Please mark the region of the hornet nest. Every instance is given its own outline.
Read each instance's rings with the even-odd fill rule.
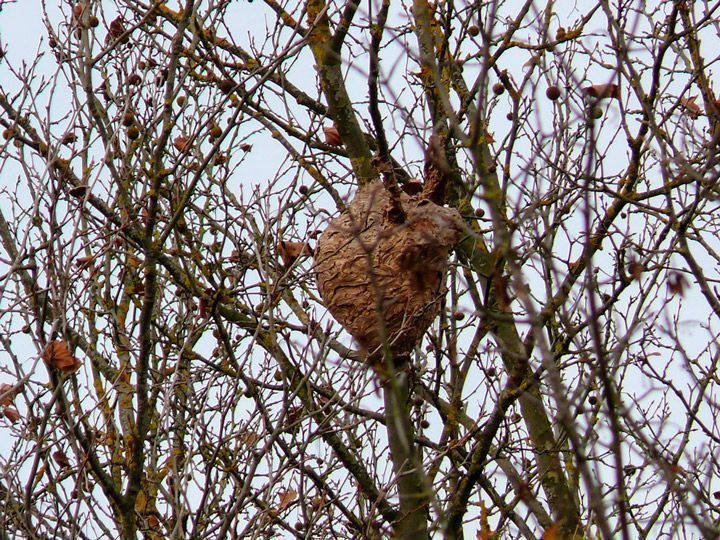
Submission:
[[[344,212],[330,223],[318,240],[314,255],[317,284],[319,292],[331,314],[359,343],[373,364],[382,358],[385,344],[392,355],[400,360],[409,355],[439,312],[441,299],[446,291],[445,284],[449,252],[459,240],[464,227],[463,221],[456,209],[441,206],[445,183],[437,167],[430,163],[426,167],[426,181],[422,192],[411,196],[400,190],[396,183],[385,175],[385,185],[378,181],[362,186]]]

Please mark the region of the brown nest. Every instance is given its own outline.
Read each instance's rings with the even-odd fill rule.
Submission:
[[[379,360],[386,346],[394,357],[408,356],[439,312],[441,299],[444,294],[449,252],[459,239],[463,228],[463,221],[457,210],[437,205],[422,193],[410,197],[402,191],[393,197],[380,181],[359,188],[355,197],[342,214],[331,222],[318,241],[315,253],[315,266],[319,292],[331,314],[361,345],[372,362]]]

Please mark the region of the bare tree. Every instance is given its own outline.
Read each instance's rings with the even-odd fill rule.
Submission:
[[[719,99],[714,90],[720,5],[710,1],[596,2],[511,1],[461,2],[183,0],[177,3],[85,0],[77,3],[36,1],[45,27],[36,56],[3,41],[0,63],[1,184],[0,225],[0,431],[0,538],[632,538],[719,537],[718,436],[720,297],[718,195]],[[7,29],[22,13],[20,4],[0,2],[0,19]]]

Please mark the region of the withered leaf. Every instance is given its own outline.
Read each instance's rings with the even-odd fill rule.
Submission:
[[[297,491],[291,488],[279,492],[279,498],[280,498],[278,511],[284,511],[297,497]]]
[[[14,424],[20,420],[21,416],[18,410],[11,406],[7,406],[3,408],[2,413],[7,419]]]
[[[297,433],[300,427],[300,422],[303,417],[304,407],[301,405],[288,409],[284,424],[286,428],[289,432],[293,433]]]
[[[331,126],[332,127],[322,127],[325,135],[325,140],[328,145],[335,146],[342,146],[342,140],[338,131],[335,127]]]
[[[199,315],[202,319],[203,318],[207,317],[208,315],[209,308],[208,301],[205,297],[201,297],[199,301]]]
[[[688,285],[684,276],[678,272],[674,272],[668,277],[667,284],[668,288],[671,293],[675,294],[679,294],[680,296],[684,296],[685,288]]]
[[[604,99],[620,99],[620,90],[619,85],[611,83],[609,84],[597,84],[584,87],[583,90],[586,94],[599,100]]]
[[[64,340],[56,340],[47,344],[43,352],[42,357],[46,364],[51,367],[70,373],[76,371],[81,366],[81,362],[72,355],[69,351],[67,344]]]
[[[52,457],[55,462],[62,468],[70,467],[70,463],[67,457],[62,450],[57,450],[52,453]]]
[[[190,147],[190,141],[188,137],[184,135],[179,135],[174,139],[173,144],[178,151],[182,152],[186,152]]]
[[[88,186],[84,185],[78,185],[80,186],[75,186],[69,189],[68,193],[72,196],[75,197],[79,198],[84,197],[84,196],[87,192],[88,188]]]
[[[93,256],[81,256],[83,257],[78,257],[75,262],[76,266],[79,268],[86,268],[90,266],[95,259],[95,257]]]
[[[241,434],[240,438],[241,442],[247,446],[255,446],[260,438],[256,432],[252,431],[246,431]]]
[[[109,28],[109,35],[113,38],[117,39],[119,37],[125,32],[124,21],[122,16],[118,16],[110,23]]]
[[[66,455],[62,450],[58,449],[52,453],[52,457],[55,462],[62,467],[69,467],[70,463]]]
[[[680,106],[693,118],[697,118],[701,113],[701,109],[699,105],[695,102],[698,96],[691,96],[680,99]]]
[[[15,396],[17,392],[13,385],[6,383],[0,383],[0,406],[7,406],[11,405]]]
[[[628,271],[632,279],[635,280],[639,279],[642,274],[644,270],[644,265],[638,261],[631,261],[628,266]]]
[[[86,4],[83,2],[77,2],[73,7],[72,13],[74,18],[77,22],[81,21],[82,16],[86,8]]]
[[[312,255],[312,252],[306,242],[292,242],[281,240],[277,247],[277,251],[285,267],[289,267],[302,255]]]

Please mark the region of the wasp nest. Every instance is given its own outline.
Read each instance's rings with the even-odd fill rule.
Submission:
[[[393,198],[381,183],[375,182],[361,188],[343,213],[330,223],[319,239],[315,252],[315,266],[319,292],[332,315],[362,346],[372,362],[381,358],[385,339],[393,356],[405,356],[414,348],[439,312],[441,298],[444,294],[449,252],[459,239],[463,228],[463,220],[457,211],[434,203],[421,193],[413,196],[401,192]]]

